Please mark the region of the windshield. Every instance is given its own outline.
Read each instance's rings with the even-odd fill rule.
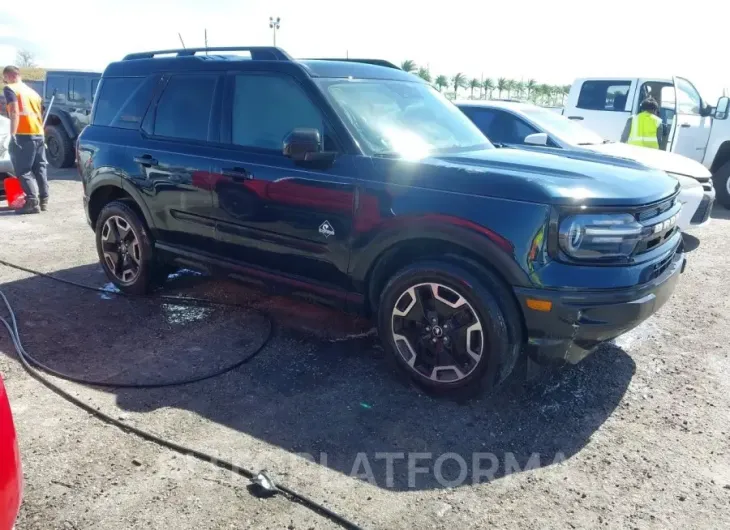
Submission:
[[[572,145],[596,145],[604,143],[604,139],[595,133],[583,126],[570,120],[564,116],[552,111],[537,108],[523,109],[523,111],[528,118],[532,120],[546,132]]]
[[[489,148],[493,147],[488,140],[464,114],[433,88],[423,83],[383,80],[324,79],[318,81],[342,119],[367,153],[376,156],[394,156],[417,159],[436,153],[448,153]]]

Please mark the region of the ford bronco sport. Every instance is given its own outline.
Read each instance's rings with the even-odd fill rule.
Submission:
[[[108,277],[124,292],[142,294],[164,279],[170,266],[185,266],[237,278],[250,276],[309,292],[320,299],[372,314],[390,357],[417,382],[436,391],[495,386],[511,372],[521,351],[540,362],[578,362],[598,344],[632,328],[656,311],[670,296],[686,263],[678,228],[677,180],[629,161],[579,153],[563,156],[495,148],[467,118],[428,84],[398,69],[352,61],[294,60],[278,48],[207,48],[132,54],[106,67],[88,126],[81,135],[77,147],[88,221],[94,229],[99,257]]]

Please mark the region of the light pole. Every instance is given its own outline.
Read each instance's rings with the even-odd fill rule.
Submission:
[[[270,21],[269,25],[270,27],[273,31],[273,43],[275,47],[276,45],[276,33],[277,31],[280,27],[280,17],[270,17]]]

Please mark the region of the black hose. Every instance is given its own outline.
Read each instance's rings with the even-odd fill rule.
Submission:
[[[263,342],[248,356],[228,367],[208,375],[178,382],[151,384],[124,384],[91,381],[68,375],[52,369],[32,357],[23,347],[15,313],[4,293],[0,289],[0,295],[8,311],[11,322],[0,316],[0,321],[5,325],[24,369],[35,379],[62,398],[102,421],[143,439],[184,455],[190,456],[252,480],[256,478],[257,474],[247,469],[197,450],[188,448],[127,424],[100,411],[67,392],[44,377],[37,367],[50,374],[69,381],[100,387],[135,388],[158,388],[189,384],[218,376],[235,369],[248,362],[263,350],[273,336],[273,321],[265,315],[269,323],[269,329]],[[304,495],[285,486],[272,484],[273,491],[281,494],[291,501],[301,505],[347,529],[362,530],[359,526]],[[110,293],[109,291],[64,279],[45,273],[7,262],[0,259],[0,264],[32,274],[92,291]],[[189,305],[210,305],[229,306],[250,309],[250,307],[239,304],[222,303],[203,299],[164,295],[159,298]],[[112,293],[129,296],[125,293]]]

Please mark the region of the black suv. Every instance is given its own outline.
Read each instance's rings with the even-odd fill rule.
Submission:
[[[45,129],[48,163],[57,168],[71,167],[75,161],[74,143],[83,129],[89,122],[94,96],[102,74],[91,72],[56,70],[49,70],[46,75],[46,79],[42,95],[44,99],[44,104],[47,108],[53,96],[54,100],[49,114]]]
[[[396,68],[335,60],[294,60],[276,47],[139,52],[108,66],[102,78],[90,123],[77,142],[88,222],[95,229],[98,254],[109,278],[124,292],[143,293],[165,279],[170,266],[185,266],[238,278],[251,276],[373,315],[385,347],[402,369],[421,384],[437,390],[496,385],[511,372],[521,351],[540,362],[577,362],[599,343],[627,331],[656,311],[669,298],[686,263],[676,221],[681,205],[675,200],[679,184],[664,174],[627,161],[586,154],[563,156],[495,148],[456,107],[423,81]]]

